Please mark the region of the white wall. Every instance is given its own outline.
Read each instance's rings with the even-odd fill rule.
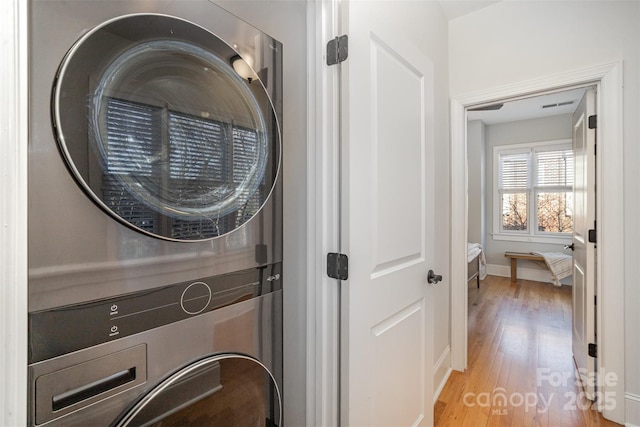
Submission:
[[[486,187],[487,183],[486,178],[485,134],[486,128],[484,123],[480,120],[468,121],[467,130],[467,147],[468,169],[468,241],[472,243],[480,243],[486,251],[485,245],[486,233]]]
[[[542,77],[617,61],[623,61],[624,84],[624,188],[619,192],[624,201],[624,212],[618,213],[627,231],[624,244],[625,310],[626,315],[625,346],[625,391],[630,394],[628,401],[640,395],[640,329],[634,326],[640,324],[640,312],[636,309],[640,299],[639,281],[640,273],[640,247],[636,244],[640,239],[640,228],[636,225],[640,206],[640,169],[637,165],[640,154],[639,136],[640,96],[639,48],[640,32],[640,1],[563,1],[559,2],[519,1],[515,2],[500,2],[477,12],[451,21],[449,33],[450,49],[450,87],[453,96],[481,91]]]
[[[264,0],[216,0],[217,4],[283,43],[283,129],[284,241],[284,375],[284,420],[288,426],[301,426],[306,424],[306,317],[307,232],[306,228],[307,212],[306,171],[307,157],[307,77],[306,26],[307,6],[306,1]]]

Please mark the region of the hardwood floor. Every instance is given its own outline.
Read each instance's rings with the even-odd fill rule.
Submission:
[[[463,374],[454,370],[435,404],[435,427],[456,426],[511,426],[515,427],[534,426],[619,426],[602,418],[598,412],[590,408],[589,401],[581,397],[582,389],[576,383],[571,348],[571,286],[554,287],[550,284],[523,280],[512,286],[509,278],[487,276],[478,290],[474,280],[469,285],[469,320],[468,368]]]

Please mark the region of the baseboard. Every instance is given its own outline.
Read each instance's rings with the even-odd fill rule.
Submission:
[[[434,367],[434,390],[435,388],[434,398],[433,402],[436,402],[450,375],[452,371],[451,366],[451,347],[447,346],[446,348],[439,358]]]
[[[545,269],[538,269],[518,267],[517,274],[518,279],[552,283],[551,275],[549,271]],[[511,273],[510,266],[487,264],[486,267],[487,274],[502,277],[510,277]],[[571,277],[562,280],[562,284],[571,285]]]
[[[640,395],[636,395],[631,393],[625,393],[625,427],[640,427]]]

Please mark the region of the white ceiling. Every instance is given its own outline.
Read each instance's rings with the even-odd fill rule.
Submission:
[[[584,88],[583,88],[512,101],[505,102],[502,108],[498,110],[486,111],[467,111],[467,120],[481,120],[488,125],[523,120],[567,114],[572,114],[575,110],[585,90]]]
[[[439,0],[439,1],[448,20],[452,20],[461,16],[471,13],[495,3],[497,3],[501,0]]]

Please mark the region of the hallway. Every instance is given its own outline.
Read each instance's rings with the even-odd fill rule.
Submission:
[[[558,288],[546,283],[519,280],[516,286],[511,286],[509,278],[488,276],[476,290],[475,281],[469,282],[469,367],[463,374],[454,370],[435,404],[435,427],[455,426],[618,426],[604,419],[581,397],[581,387],[577,385],[571,351],[571,286]]]

